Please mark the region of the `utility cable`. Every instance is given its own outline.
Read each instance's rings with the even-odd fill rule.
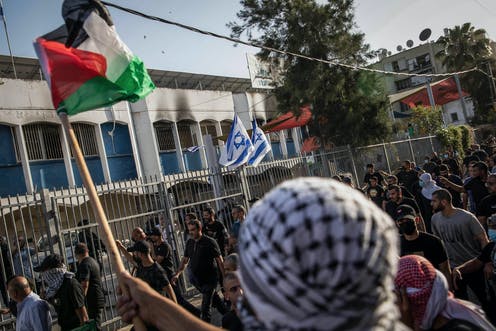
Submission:
[[[412,73],[394,72],[376,69],[343,63],[332,60],[328,60],[311,57],[303,54],[285,51],[252,42],[249,42],[223,35],[211,32],[162,18],[147,14],[128,8],[104,1],[101,2],[105,5],[122,11],[151,20],[157,21],[166,24],[177,26],[177,27],[205,35],[252,47],[258,48],[277,53],[305,59],[308,60],[346,68],[354,70],[359,70],[388,75],[411,77],[445,77],[463,74],[479,70],[477,67],[461,71],[456,72],[432,74],[418,74]]]

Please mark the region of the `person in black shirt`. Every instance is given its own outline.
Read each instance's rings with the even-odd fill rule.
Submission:
[[[390,215],[393,220],[397,218],[397,210],[400,205],[407,205],[414,209],[418,222],[417,226],[421,231],[425,231],[425,225],[418,205],[415,200],[409,198],[403,197],[402,190],[399,186],[395,185],[388,186],[388,194],[391,200],[387,202],[385,206],[385,211]]]
[[[103,268],[102,253],[106,252],[106,248],[102,241],[99,239],[98,235],[91,231],[92,230],[88,227],[90,223],[88,219],[84,219],[78,223],[78,226],[87,226],[83,230],[78,233],[78,239],[80,243],[85,243],[87,247],[89,252],[89,256],[97,260],[99,266],[101,272]]]
[[[222,317],[222,328],[231,331],[243,331],[243,326],[239,317],[239,312],[237,308],[237,304],[239,300],[243,297],[243,292],[238,278],[234,272],[227,272],[224,279],[224,284],[225,294],[226,298],[230,301],[231,305],[231,310]]]
[[[116,241],[117,246],[127,259],[136,269],[135,277],[139,278],[147,283],[157,292],[161,294],[167,294],[168,298],[177,304],[177,300],[166,273],[162,267],[156,262],[152,258],[150,254],[151,252],[151,247],[149,243],[145,241],[138,241],[131,247],[127,249],[124,247],[120,241]],[[135,256],[130,254],[135,252]]]
[[[454,184],[446,178],[440,177],[441,183],[447,187],[451,188],[456,191],[461,193],[464,192],[471,191],[474,205],[472,209],[477,215],[477,210],[478,206],[482,199],[489,194],[485,184],[486,179],[487,181],[488,169],[487,165],[483,162],[480,161],[473,164],[469,169],[472,179],[466,183],[462,186]]]
[[[172,247],[168,243],[164,241],[161,233],[158,228],[153,228],[150,233],[149,236],[153,244],[154,256],[155,261],[163,268],[166,273],[168,280],[172,279],[174,272],[174,265],[172,251]],[[200,310],[194,306],[182,296],[181,292],[177,284],[171,284],[173,290],[175,294],[178,304],[185,308],[187,310],[194,315],[198,317],[200,316]]]
[[[424,232],[419,231],[417,227],[418,213],[411,207],[407,205],[402,205],[397,208],[395,221],[402,235],[401,237],[400,256],[411,255],[417,255],[425,257],[433,266],[444,274],[448,281],[451,279],[451,272],[448,258],[446,250],[440,238]]]
[[[42,297],[53,305],[57,313],[57,319],[62,331],[68,331],[83,325],[88,319],[88,315],[85,306],[85,298],[83,290],[79,282],[74,278],[74,274],[68,273],[61,257],[57,254],[51,254],[46,257],[40,265],[34,268],[34,272],[41,272],[46,287]]]
[[[477,214],[476,215],[480,222],[487,228],[487,220],[491,215],[496,214],[496,174],[489,174],[486,183],[487,189],[490,194],[482,199],[477,210]]]
[[[76,278],[80,283],[86,298],[86,306],[89,318],[95,320],[98,330],[101,330],[101,323],[102,311],[105,305],[105,302],[103,286],[101,279],[100,268],[98,262],[89,255],[88,247],[83,243],[78,243],[75,248],[75,255],[77,259],[77,267]]]
[[[379,173],[380,172],[375,171],[374,166],[373,164],[367,164],[366,167],[367,172],[364,177],[364,185],[369,186],[370,186],[370,180],[372,177],[376,177],[379,185],[383,185],[382,184],[384,180],[383,176]]]
[[[405,160],[407,161],[404,161],[400,171],[399,171],[396,175],[398,182],[393,184],[403,185],[407,189],[409,193],[413,191],[414,185],[418,180],[418,177],[416,173],[412,168],[412,164],[409,160]],[[411,196],[409,196],[405,194],[405,196],[409,197]]]
[[[439,165],[439,173],[440,177],[438,177],[436,181],[439,186],[446,189],[451,193],[453,206],[457,208],[463,208],[461,196],[460,192],[459,192],[448,186],[443,184],[440,178],[443,177],[449,180],[450,182],[459,186],[463,186],[463,182],[459,176],[450,173],[450,168],[445,164]]]
[[[366,193],[369,198],[380,208],[382,209],[382,202],[384,201],[385,197],[385,192],[383,188],[379,185],[378,184],[378,178],[374,176],[370,178],[370,186],[367,188]]]
[[[495,275],[494,271],[496,267],[496,244],[494,240],[495,239],[494,235],[490,242],[484,246],[480,255],[454,268],[452,272],[453,282],[455,284],[465,276],[482,270],[484,274],[487,283],[486,290],[486,294],[487,302],[483,308],[491,322],[494,324],[496,323],[496,311],[494,307],[496,304],[496,289],[494,286],[494,279]],[[496,231],[496,215],[494,215],[488,219],[488,224],[489,230]]]
[[[442,163],[447,165],[449,168],[450,172],[457,176],[461,177],[462,173],[461,172],[460,165],[456,156],[452,151],[449,151],[447,155],[447,157]]]
[[[216,240],[221,252],[221,256],[225,256],[228,240],[228,235],[225,226],[220,222],[215,219],[215,212],[213,208],[209,208],[203,211],[203,230],[204,234]]]
[[[186,248],[179,267],[175,275],[172,277],[171,282],[175,284],[179,276],[185,269],[189,263],[194,280],[194,285],[202,295],[201,314],[202,321],[210,322],[211,318],[210,307],[213,303],[222,315],[226,312],[222,301],[216,292],[216,288],[219,280],[218,269],[224,277],[223,259],[217,242],[213,239],[207,236],[203,235],[202,230],[201,222],[197,220],[192,220],[187,225],[191,237],[186,244]]]
[[[391,185],[396,185],[400,187],[402,191],[403,196],[409,198],[414,198],[413,194],[404,186],[399,184],[399,181],[397,176],[393,175],[390,175],[386,177],[387,188],[388,187]],[[388,201],[389,199],[388,194],[386,192],[386,197]],[[418,177],[415,175],[416,180],[418,180]]]

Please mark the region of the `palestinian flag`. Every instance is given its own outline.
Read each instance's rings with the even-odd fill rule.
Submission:
[[[51,90],[52,100],[57,112],[63,112],[72,115],[85,111],[111,105],[124,100],[135,102],[152,92],[155,87],[149,76],[143,63],[138,57],[134,56],[128,48],[121,40],[115,30],[107,10],[99,1],[91,0],[92,5],[80,5],[86,1],[74,1],[75,5],[70,2],[63,5],[63,15],[66,23],[57,29],[35,40],[34,46],[46,79]]]

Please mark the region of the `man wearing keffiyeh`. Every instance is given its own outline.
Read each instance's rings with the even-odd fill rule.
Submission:
[[[57,313],[58,321],[62,331],[71,330],[85,323],[88,319],[88,315],[85,306],[85,298],[83,290],[79,282],[75,279],[75,275],[67,270],[60,255],[56,254],[52,254],[47,256],[39,266],[34,268],[34,271],[41,272],[43,281],[45,284],[45,292],[43,297],[53,305]]]
[[[451,330],[490,331],[496,330],[485,317],[481,309],[469,302],[455,299],[448,289],[447,281],[443,274],[434,268],[430,262],[421,256],[413,255],[408,255],[400,258],[395,284],[399,297],[398,301],[404,322],[415,330],[431,330],[446,331]]]

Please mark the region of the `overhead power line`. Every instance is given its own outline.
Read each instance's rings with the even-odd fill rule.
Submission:
[[[308,60],[346,68],[353,70],[358,70],[371,72],[388,75],[412,77],[445,77],[462,74],[479,70],[477,67],[461,71],[456,72],[432,74],[426,74],[408,73],[387,71],[343,63],[333,60],[320,59],[301,54],[277,49],[253,42],[249,42],[197,28],[187,25],[162,18],[147,14],[128,8],[104,1],[101,2],[105,5],[122,11],[151,20],[157,21],[162,23],[176,26],[187,30],[236,43],[258,48],[285,55],[288,55]]]

